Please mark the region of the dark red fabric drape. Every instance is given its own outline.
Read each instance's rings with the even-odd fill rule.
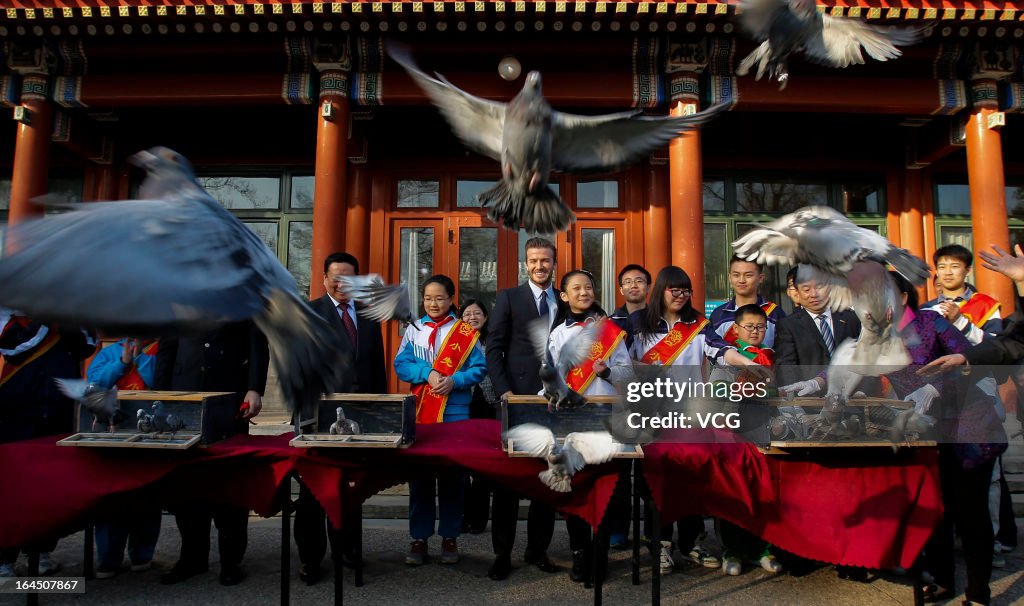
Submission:
[[[394,450],[297,449],[287,445],[291,436],[238,436],[196,451],[164,452],[55,446],[56,436],[0,446],[0,547],[19,545],[44,535],[70,533],[98,508],[118,499],[145,498],[168,504],[196,500],[236,503],[268,516],[279,508],[278,491],[288,474],[296,471],[327,511],[333,523],[340,526],[342,507],[352,507],[385,487],[428,474],[437,467],[459,467],[478,472],[529,497],[540,499],[595,525],[601,521],[618,478],[619,462],[585,469],[574,478],[571,494],[553,493],[536,478],[545,465],[536,459],[510,458],[499,448],[499,425],[496,421],[475,420],[417,427],[417,441],[409,448]],[[665,521],[692,514],[714,514],[742,526],[785,549],[816,560],[872,567],[909,566],[942,515],[935,454],[929,450],[903,456],[853,461],[859,455],[851,454],[842,463],[766,457],[747,444],[659,444],[645,446],[644,474]]]

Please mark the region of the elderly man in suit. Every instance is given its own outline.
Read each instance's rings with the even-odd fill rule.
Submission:
[[[828,366],[835,348],[848,338],[857,339],[861,330],[861,324],[853,311],[849,309],[834,313],[829,309],[829,295],[827,287],[808,277],[806,272],[797,272],[795,283],[803,308],[798,309],[778,322],[775,340],[776,368],[779,385],[791,387],[798,396],[825,394],[825,380],[817,375]]]
[[[201,336],[162,339],[157,355],[153,388],[159,390],[202,391],[225,391],[245,394],[244,401],[248,406],[242,418],[238,420],[236,430],[242,433],[248,433],[248,419],[260,413],[268,371],[269,351],[266,338],[251,320],[226,325]],[[160,577],[161,584],[178,583],[207,570],[210,545],[210,521],[216,523],[221,566],[219,579],[221,584],[229,586],[239,584],[246,576],[240,565],[247,546],[248,511],[244,506],[196,504],[176,508],[174,513],[181,536],[180,558],[171,569]]]
[[[511,395],[535,395],[542,387],[539,374],[540,364],[529,338],[528,324],[543,317],[550,328],[564,319],[565,307],[553,285],[557,256],[554,244],[547,239],[535,237],[526,242],[525,249],[528,281],[520,286],[499,292],[489,322],[489,334],[486,350],[488,373],[496,393],[504,399]],[[506,579],[511,570],[511,553],[514,543],[518,513],[519,495],[495,488],[492,510],[492,544],[496,557],[488,573],[492,580]],[[554,509],[535,501],[530,506],[528,522],[528,541],[524,560],[546,572],[556,572],[557,568],[546,555],[554,530]]]
[[[343,293],[338,277],[359,274],[359,261],[347,252],[335,252],[324,260],[324,279],[325,294],[310,301],[310,306],[336,331],[343,336],[341,340],[349,348],[347,354],[354,356],[354,371],[349,392],[374,394],[387,393],[384,350],[380,323],[357,316],[355,303]],[[295,508],[295,539],[301,563],[299,577],[308,585],[313,585],[321,578],[322,570],[320,564],[326,552],[328,538],[335,558],[340,557],[338,546],[343,543],[346,560],[353,561],[358,557],[354,548],[356,536],[347,533],[357,528],[358,520],[350,520],[343,535],[326,524],[326,514],[306,487],[300,483],[300,493]],[[358,511],[349,511],[349,515],[357,515]]]

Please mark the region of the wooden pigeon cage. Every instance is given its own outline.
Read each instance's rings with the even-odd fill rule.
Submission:
[[[292,446],[301,448],[318,447],[359,448],[406,448],[414,442],[416,406],[413,396],[405,394],[343,394],[337,393],[324,396],[311,418],[300,417],[295,425],[296,437],[289,442]],[[331,435],[330,428],[337,418],[336,411],[337,407],[342,407],[346,418],[359,424],[360,433],[356,435]]]
[[[203,446],[228,438],[235,433],[236,420],[241,402],[242,394],[230,392],[125,391],[118,391],[118,398],[121,411],[125,413],[125,418],[110,432],[105,422],[94,423],[93,414],[78,402],[75,413],[75,434],[59,441],[58,445],[89,447],[111,447],[184,450],[198,445]],[[153,414],[153,405],[158,402],[162,403],[163,409],[162,414],[172,415],[183,422],[182,428],[173,432],[139,431],[138,410],[148,414]]]
[[[587,404],[577,408],[562,408],[554,412],[549,412],[547,400],[539,396],[523,396],[511,395],[501,405],[502,435],[510,428],[526,423],[534,423],[550,428],[559,444],[563,443],[568,433],[591,431],[607,431],[604,420],[612,415],[613,407],[620,399],[615,396],[596,396],[587,398]],[[643,451],[640,445],[623,444],[620,452],[615,454],[612,458],[632,459],[643,458]],[[529,457],[530,455],[517,447],[513,440],[508,439],[503,447],[510,457]]]
[[[873,397],[853,398],[848,401],[844,416],[848,417],[855,416],[859,417],[860,433],[854,436],[826,436],[818,438],[772,440],[758,448],[765,454],[784,455],[802,452],[806,453],[831,449],[869,448],[871,449],[901,447],[933,447],[937,444],[935,440],[922,439],[893,441],[881,435],[871,435],[867,432],[869,428],[877,428],[881,422],[876,420],[881,407],[897,409],[901,412],[913,407],[913,402]],[[814,417],[825,404],[824,397],[798,397],[791,400],[780,398],[768,398],[763,400],[764,404],[774,407],[803,407],[809,416]]]

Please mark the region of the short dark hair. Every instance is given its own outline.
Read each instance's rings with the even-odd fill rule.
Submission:
[[[747,304],[738,308],[735,313],[735,322],[739,323],[740,319],[746,316],[751,315],[757,316],[767,322],[768,318],[766,312],[758,304]]]
[[[336,252],[327,256],[324,262],[324,274],[327,274],[331,264],[336,263],[345,263],[349,264],[353,267],[356,274],[359,274],[359,262],[354,256],[346,252]]]
[[[537,249],[546,248],[552,251],[552,258],[557,264],[557,250],[554,243],[549,240],[550,239],[535,236],[527,240],[524,247],[524,251],[531,249]]]
[[[444,288],[448,296],[454,298],[455,292],[455,285],[451,278],[442,274],[437,274],[428,278],[422,285],[420,294],[421,298],[424,296],[426,287],[431,284],[439,284]],[[448,313],[454,313],[458,319],[461,315],[459,309],[454,300],[453,300]]]
[[[763,273],[763,266],[755,261],[742,258],[734,254],[731,258],[728,266],[730,271],[733,264],[737,262],[742,262],[754,264],[757,268],[758,273]]]
[[[788,271],[786,275],[786,279],[787,287],[791,286],[796,287],[796,278],[799,266],[795,265]]]
[[[960,261],[969,269],[973,263],[973,254],[970,250],[963,246],[958,244],[951,244],[938,248],[933,255],[933,264],[937,265],[940,258],[949,257]]]
[[[900,292],[907,295],[907,307],[916,311],[919,306],[919,295],[917,289],[904,277],[896,271],[890,271],[889,275],[895,282]]]
[[[636,264],[628,264],[619,271],[617,278],[617,283],[621,286],[622,279],[625,274],[631,271],[638,271],[643,274],[648,284],[651,284],[651,274],[642,265]]]

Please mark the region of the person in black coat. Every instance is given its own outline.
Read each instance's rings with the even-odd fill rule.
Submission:
[[[549,328],[564,320],[565,306],[552,284],[556,263],[556,250],[553,243],[543,238],[532,238],[524,244],[529,281],[519,286],[499,292],[489,322],[486,354],[488,371],[495,393],[504,400],[509,395],[536,395],[542,387],[539,375],[540,362],[530,341],[528,325],[546,314]],[[495,486],[492,508],[492,544],[496,557],[487,575],[494,580],[504,580],[511,572],[511,553],[514,543],[518,515],[519,495]],[[528,521],[528,540],[524,560],[547,573],[559,570],[545,555],[554,530],[554,509],[534,500],[530,507]]]
[[[158,390],[195,391],[225,391],[245,394],[236,432],[247,433],[249,419],[259,414],[267,379],[269,351],[266,339],[251,320],[226,325],[201,336],[162,339],[158,350],[153,389]],[[222,585],[236,585],[246,578],[241,563],[247,544],[248,511],[245,507],[229,505],[192,504],[175,508],[175,517],[181,536],[181,549],[179,559],[169,571],[161,576],[161,584],[177,583],[208,570],[210,523],[214,521],[218,530],[218,543],[221,565],[219,579]]]
[[[357,316],[355,304],[343,293],[338,276],[353,276],[359,274],[359,263],[355,257],[345,252],[335,252],[324,260],[324,279],[325,294],[310,301],[310,306],[342,337],[341,341],[347,348],[343,355],[354,356],[352,383],[347,391],[353,393],[381,394],[387,392],[383,339],[380,323]],[[358,528],[358,519],[347,522],[345,534],[335,531],[327,522],[326,513],[305,485],[300,482],[299,496],[295,504],[294,533],[301,564],[298,576],[309,586],[318,582],[322,575],[321,563],[329,540],[333,557],[339,557],[339,545],[345,545],[344,558],[351,562],[357,558],[355,536],[347,532]]]

